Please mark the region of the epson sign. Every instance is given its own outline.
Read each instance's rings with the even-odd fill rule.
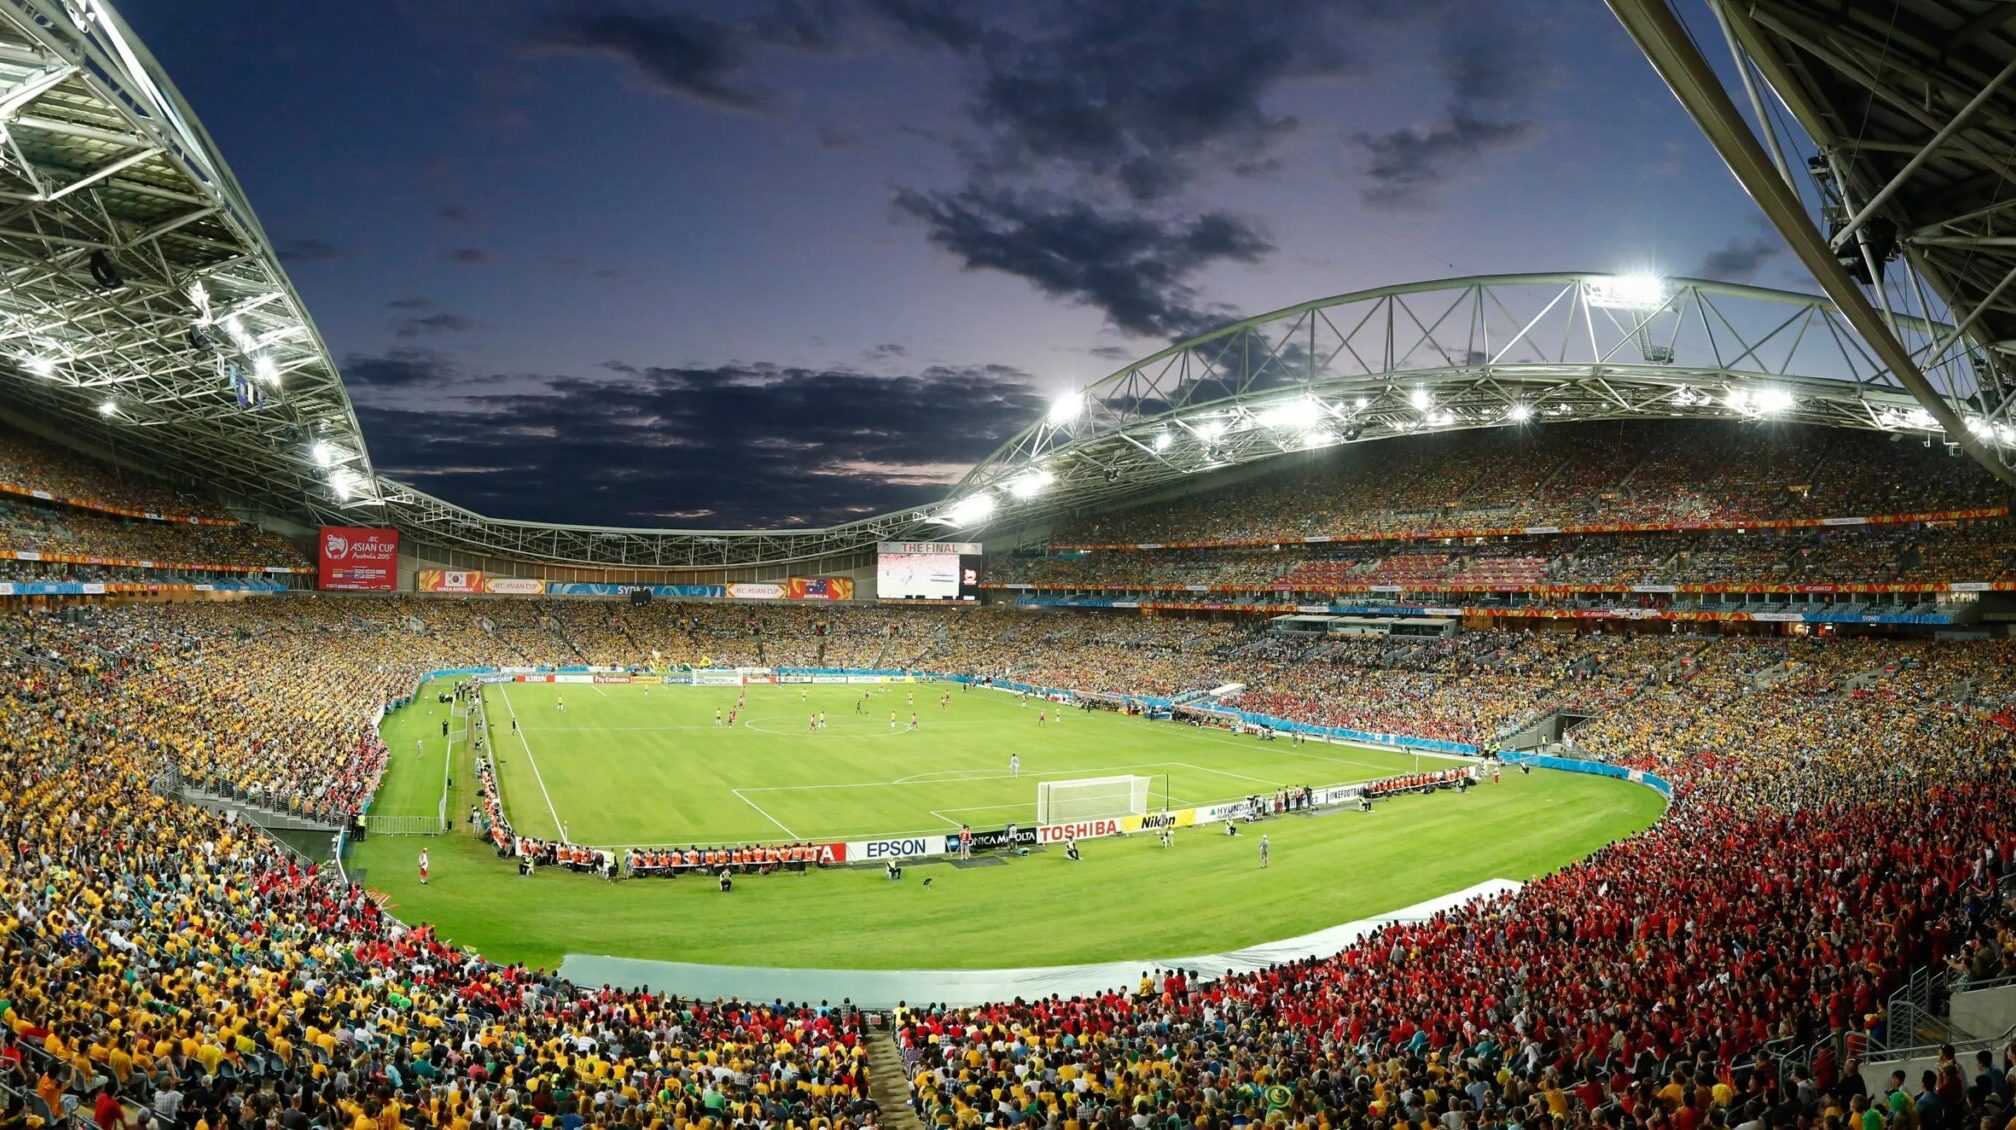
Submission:
[[[875,859],[901,858],[931,854],[933,850],[931,840],[921,837],[911,838],[887,839],[848,844],[848,858]]]

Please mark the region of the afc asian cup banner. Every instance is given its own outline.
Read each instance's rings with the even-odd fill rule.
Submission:
[[[432,593],[474,594],[486,591],[484,574],[480,571],[424,569],[417,571],[416,587],[418,591]]]
[[[546,581],[538,579],[490,577],[486,576],[482,580],[483,592],[504,595],[543,595],[546,589]]]
[[[786,599],[799,600],[830,600],[841,601],[852,600],[854,596],[854,583],[852,578],[838,577],[816,577],[808,578],[794,577],[787,580],[785,590]]]
[[[730,583],[725,586],[727,597],[734,599],[755,599],[772,600],[786,598],[786,586],[770,583]]]
[[[395,571],[398,557],[399,531],[389,528],[321,527],[318,538],[318,588],[327,591],[392,591],[395,587]]]

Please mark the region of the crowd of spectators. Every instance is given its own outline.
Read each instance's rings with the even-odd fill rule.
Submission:
[[[917,1106],[937,1126],[1068,1124],[1106,1129],[1245,1126],[1623,1130],[1724,1127],[1868,1130],[2003,1125],[2016,1047],[1871,1090],[1852,1055],[1885,1032],[1884,1000],[1908,970],[1945,963],[1983,980],[2012,963],[1999,883],[2016,867],[2016,801],[2009,733],[1925,690],[1954,677],[2007,682],[2007,644],[1954,647],[1835,641],[1678,641],[1645,636],[1601,666],[1617,672],[1675,671],[1672,686],[1711,697],[1669,712],[1663,688],[1624,702],[1602,740],[1617,759],[1660,770],[1677,788],[1674,806],[1656,827],[1509,894],[1374,933],[1335,956],[1204,981],[1198,971],[1154,970],[1132,991],[904,1013],[899,1035],[916,1057]],[[1882,707],[1838,726],[1827,715],[1868,701]],[[1640,752],[1640,742],[1691,724],[1684,738]],[[1860,691],[1844,687],[1873,663],[1876,677]],[[1941,672],[1929,680],[1893,677],[1930,666]]]
[[[1886,993],[1911,967],[1948,964],[1983,979],[2016,961],[2005,922],[1988,914],[2016,851],[2010,734],[1983,715],[2016,697],[2016,651],[2007,642],[1469,632],[1447,637],[1290,638],[1217,621],[939,609],[759,609],[713,604],[556,610],[548,601],[296,598],[16,615],[0,625],[0,719],[11,748],[0,764],[0,895],[7,1017],[52,1109],[110,1095],[150,1106],[174,1126],[421,1125],[505,1130],[513,1119],[637,1127],[856,1126],[870,1121],[858,1017],[845,1007],[712,1005],[586,988],[456,951],[230,821],[161,796],[151,786],[166,765],[318,812],[352,812],[383,762],[367,721],[424,671],[581,647],[799,657],[842,640],[851,657],[900,645],[938,670],[1038,676],[1059,686],[1143,692],[1248,683],[1240,703],[1310,720],[1390,716],[1398,733],[1438,726],[1466,740],[1578,695],[1603,707],[1572,736],[1581,752],[1664,775],[1678,791],[1662,824],[1512,894],[1376,933],[1334,957],[1218,979],[1151,977],[1144,992],[902,1012],[897,1034],[915,1055],[919,1111],[936,1126],[1037,1123],[1123,1130],[1244,1125],[1671,1128],[1777,1119],[1822,1130],[1870,1101],[1837,1050],[1880,1030]],[[1956,1124],[1988,1099],[1935,1082],[1932,1101]],[[1794,1087],[1758,1048],[1809,1047]]]
[[[279,640],[258,641],[265,624],[245,624],[261,663],[282,662],[269,676],[211,651],[217,672],[196,669],[207,632],[247,613],[240,605],[218,613],[18,617],[7,622],[0,666],[0,718],[9,746],[0,763],[0,979],[4,1081],[34,1094],[9,1117],[77,1115],[109,1129],[151,1120],[156,1130],[266,1130],[271,1127],[502,1129],[525,1126],[842,1128],[873,1124],[858,1014],[847,1006],[705,1003],[571,984],[545,972],[491,963],[394,919],[363,891],[287,854],[250,827],[150,789],[162,752],[206,731],[226,730],[255,698],[310,713],[332,690],[311,669],[318,664],[369,681],[379,673],[372,657],[332,637],[348,614],[296,611],[314,631],[281,656]]]
[[[1166,542],[1578,524],[1865,516],[1999,505],[2002,499],[1988,475],[1939,449],[1899,443],[1882,433],[1794,427],[1742,428],[1719,422],[1668,421],[1564,425],[1416,437],[1342,448],[1319,461],[1171,501],[1086,517],[1052,539],[1061,544]]]
[[[164,480],[113,467],[17,428],[0,424],[0,484],[42,492],[80,504],[143,513],[231,520],[213,496],[203,491],[179,487]]]
[[[1044,557],[1003,557],[990,563],[989,582],[1176,590],[1190,585],[1243,586],[1252,590],[1319,591],[1349,585],[1398,585],[1431,592],[1436,585],[1526,588],[1555,585],[1721,584],[1764,585],[1864,584],[2004,581],[2016,579],[2016,525],[2003,518],[1974,521],[1838,527],[1573,535],[1558,534],[1444,541],[1152,551],[1072,551]]]
[[[215,565],[258,566],[272,565],[301,566],[307,563],[300,549],[282,537],[248,525],[196,525],[126,518],[15,497],[0,496],[0,549],[59,555]]]

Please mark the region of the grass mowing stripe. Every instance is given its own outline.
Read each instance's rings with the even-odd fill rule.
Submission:
[[[553,802],[523,729],[519,727],[516,732],[530,767],[545,799],[556,830],[563,843],[566,839],[566,826],[559,816]],[[513,721],[518,719],[508,693],[502,684],[498,684],[499,693],[502,698]]]

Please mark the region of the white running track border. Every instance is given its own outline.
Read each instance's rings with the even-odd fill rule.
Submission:
[[[1520,890],[1520,882],[1497,878],[1415,904],[1296,937],[1213,954],[1170,958],[1147,956],[1090,964],[1030,968],[905,970],[811,969],[709,965],[569,953],[558,972],[578,984],[638,987],[677,996],[704,999],[814,1000],[847,998],[865,1008],[889,1008],[900,1002],[932,1001],[959,1008],[1018,997],[1035,1000],[1057,994],[1068,996],[1130,989],[1145,970],[1179,967],[1198,973],[1198,984],[1233,973],[1261,970],[1287,962],[1331,956],[1387,924],[1420,922],[1474,900],[1499,897]]]

